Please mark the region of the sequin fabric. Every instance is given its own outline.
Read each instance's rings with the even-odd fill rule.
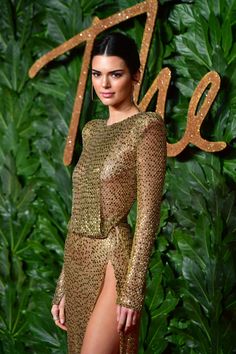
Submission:
[[[163,119],[154,112],[141,112],[109,126],[103,118],[90,121],[85,125],[82,132],[83,144],[83,151],[73,173],[73,194],[72,213],[65,245],[64,265],[56,287],[53,303],[58,304],[64,293],[66,297],[66,318],[68,330],[68,348],[69,354],[79,354],[81,348],[87,324],[98,298],[108,261],[112,263],[116,279],[117,304],[140,311],[144,302],[146,272],[158,225],[166,164],[166,134]],[[136,338],[137,334],[131,333],[120,336],[120,354],[137,354]],[[137,216],[135,230],[133,235],[127,220],[128,213],[137,198]]]

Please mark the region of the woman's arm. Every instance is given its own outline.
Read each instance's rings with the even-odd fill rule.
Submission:
[[[127,276],[120,297],[117,302],[121,306],[138,311],[142,308],[144,298],[145,282],[147,269],[160,217],[160,209],[162,197],[165,173],[166,165],[166,133],[163,120],[158,115],[157,119],[151,121],[145,129],[139,140],[137,148],[137,218],[130,260],[129,262]]]
[[[67,330],[65,324],[65,284],[64,280],[65,276],[64,271],[64,266],[63,264],[62,269],[59,278],[58,278],[56,287],[53,298],[52,303],[51,313],[55,322],[55,324],[64,330]],[[68,231],[69,230],[70,224],[70,219],[67,226]]]

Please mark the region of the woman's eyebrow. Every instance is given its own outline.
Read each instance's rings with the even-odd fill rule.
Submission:
[[[117,69],[107,72],[110,73],[115,73],[120,72],[124,72],[124,70],[122,69]],[[92,71],[97,73],[101,73],[102,72],[96,69],[92,69]]]
[[[110,71],[110,73],[123,72],[125,70],[121,69],[118,69]]]

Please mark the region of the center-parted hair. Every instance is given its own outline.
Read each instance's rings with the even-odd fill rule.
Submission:
[[[122,58],[125,62],[132,76],[139,70],[140,66],[140,60],[138,51],[137,46],[134,40],[130,37],[119,32],[113,32],[103,36],[95,41],[94,46],[92,52],[92,58],[97,55],[116,56]]]

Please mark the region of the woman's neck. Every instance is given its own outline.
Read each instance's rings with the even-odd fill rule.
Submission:
[[[131,104],[124,107],[121,107],[117,108],[109,106],[109,117],[108,119],[110,123],[114,123],[125,119],[128,117],[137,113],[140,111],[137,106],[133,103],[131,103]]]

